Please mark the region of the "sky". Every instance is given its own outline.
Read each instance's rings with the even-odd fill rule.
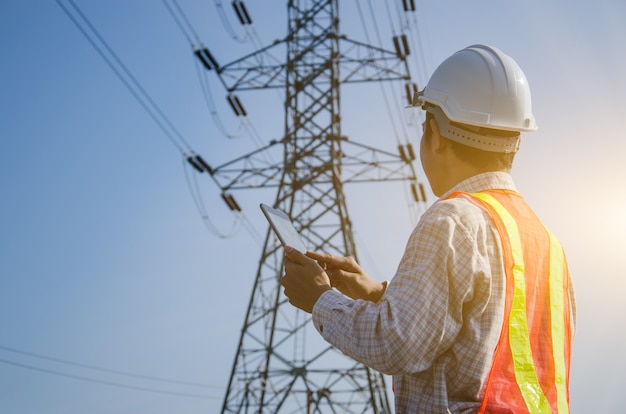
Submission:
[[[286,1],[245,2],[255,25],[243,29],[227,1],[73,0],[108,45],[105,55],[125,80],[126,85],[63,11],[72,10],[71,1],[0,0],[0,409],[1,413],[208,413],[220,409],[251,292],[267,225],[257,205],[273,202],[273,190],[242,191],[236,195],[244,214],[236,218],[221,200],[217,186],[205,175],[198,175],[185,164],[181,153],[192,150],[216,166],[282,137],[284,124],[281,90],[240,92],[249,119],[237,118],[227,105],[225,89],[214,74],[200,69],[190,43],[206,45],[221,65],[230,62],[286,36]],[[574,340],[571,379],[571,412],[621,413],[626,402],[622,384],[626,371],[626,300],[626,220],[624,216],[625,141],[622,133],[626,102],[626,4],[621,0],[571,0],[508,2],[490,0],[416,1],[417,11],[409,16],[420,44],[409,60],[413,78],[421,87],[442,59],[475,42],[496,46],[515,58],[529,79],[539,131],[525,135],[512,173],[517,187],[564,245],[577,294],[578,324]],[[399,185],[376,184],[376,198],[368,186],[346,190],[362,266],[377,280],[391,279],[415,221]],[[395,151],[394,134],[406,135],[416,147],[420,137],[415,122],[404,130],[395,123],[414,119],[404,113],[387,115],[378,85],[345,85],[342,90],[343,131],[352,140]],[[369,15],[370,2],[340,2],[341,31],[358,40],[377,42]],[[134,78],[175,129],[161,126],[130,91]],[[392,49],[388,13],[382,8],[377,15],[383,44]],[[167,9],[178,5],[190,22],[184,32]],[[198,211],[193,194],[201,194],[208,220]],[[364,31],[356,5],[364,9],[369,32]],[[395,21],[397,3],[389,1]],[[421,182],[426,179],[416,163]]]

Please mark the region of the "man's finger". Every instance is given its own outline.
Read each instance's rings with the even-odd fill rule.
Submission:
[[[310,251],[306,251],[306,256],[317,261],[321,263],[326,263],[329,267],[340,268],[345,270],[349,270],[350,261],[345,257],[335,256],[328,254]]]
[[[291,261],[297,264],[304,265],[312,260],[312,259],[306,256],[306,255],[290,246],[285,246],[284,250],[285,254],[286,257]]]

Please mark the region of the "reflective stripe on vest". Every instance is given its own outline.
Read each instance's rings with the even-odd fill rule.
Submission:
[[[495,225],[502,241],[506,278],[506,290],[505,311],[501,337],[497,346],[480,413],[504,412],[519,413],[569,413],[569,397],[568,393],[570,348],[571,340],[569,291],[567,287],[569,276],[562,248],[555,236],[543,226],[518,193],[505,190],[491,190],[473,194],[455,193],[448,197],[463,196],[487,212]]]

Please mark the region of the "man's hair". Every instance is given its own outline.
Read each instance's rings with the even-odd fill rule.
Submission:
[[[486,172],[489,171],[510,171],[512,167],[516,152],[510,152],[507,153],[486,151],[468,146],[451,140],[442,136],[451,147],[454,154],[461,160],[471,165],[480,171]],[[487,128],[479,128],[478,133],[482,135],[509,137],[520,133]],[[426,128],[425,137],[429,142],[432,132],[430,129],[430,120],[435,119],[432,113],[426,111]],[[464,129],[464,125],[460,123],[452,122],[450,123],[458,128]]]

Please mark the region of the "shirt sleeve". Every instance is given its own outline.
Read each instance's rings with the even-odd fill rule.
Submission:
[[[467,229],[454,211],[441,211],[448,209],[450,203],[440,202],[440,206],[425,213],[411,235],[395,276],[390,282],[382,299],[377,303],[350,299],[335,291],[327,291],[320,297],[313,310],[313,323],[325,340],[350,357],[378,371],[392,375],[415,373],[428,369],[436,358],[453,343],[463,324],[463,304],[472,296],[472,274],[478,273],[485,264],[483,258],[475,253],[475,244],[472,232]]]

